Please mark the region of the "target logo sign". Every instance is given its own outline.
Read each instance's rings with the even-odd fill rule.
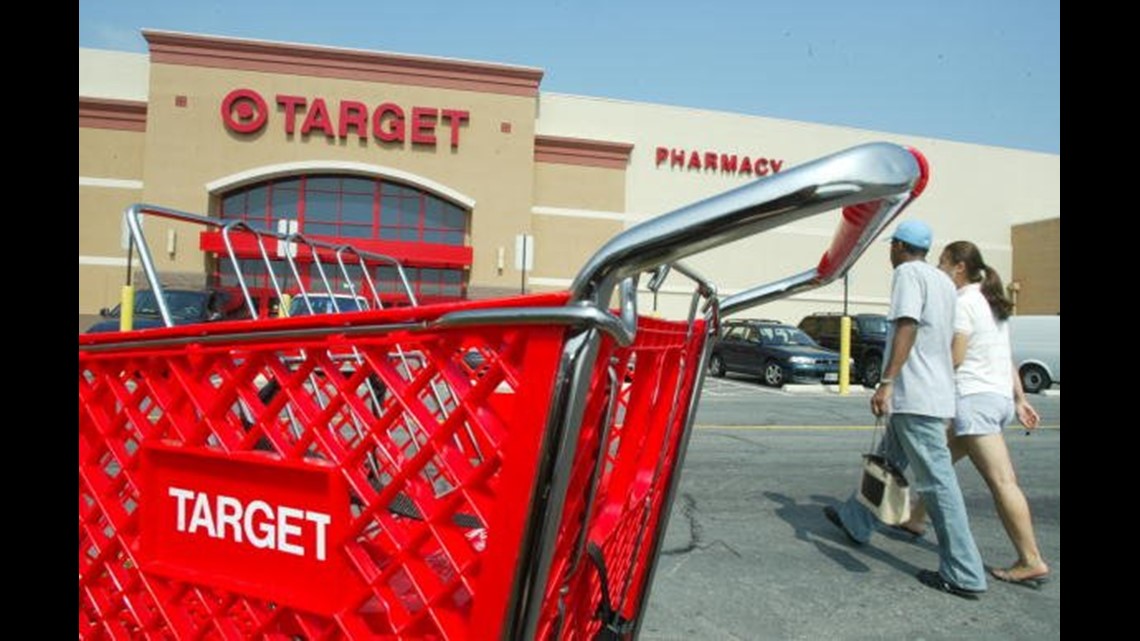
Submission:
[[[257,92],[247,89],[239,89],[231,92],[223,99],[221,106],[221,116],[227,128],[237,133],[253,133],[264,127],[268,117],[268,108],[266,102]]]
[[[441,138],[452,148],[459,148],[461,132],[470,123],[470,112],[463,109],[416,105],[409,108],[393,102],[383,102],[373,106],[357,100],[331,99],[283,94],[273,96],[275,116],[287,137],[322,135],[330,140],[356,137],[362,142],[372,139],[383,144],[410,142],[420,147],[437,147]],[[240,134],[254,134],[266,128],[269,117],[269,102],[256,91],[246,88],[231,90],[222,100],[220,112],[224,125],[229,131]]]

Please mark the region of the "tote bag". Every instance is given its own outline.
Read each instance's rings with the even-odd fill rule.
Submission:
[[[873,432],[871,450],[862,456],[863,463],[859,483],[856,494],[858,501],[872,511],[881,522],[890,525],[895,525],[908,521],[910,514],[910,500],[909,483],[901,471],[881,454],[877,453],[875,442],[885,430],[880,417]]]

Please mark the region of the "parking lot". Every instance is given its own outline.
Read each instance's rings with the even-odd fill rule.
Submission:
[[[1052,579],[1040,591],[990,580],[989,591],[974,603],[930,590],[914,579],[918,570],[937,568],[937,551],[932,532],[916,542],[881,533],[867,546],[855,547],[823,517],[822,508],[846,499],[858,478],[860,453],[870,446],[873,419],[868,408],[870,392],[854,385],[846,397],[820,385],[771,389],[745,378],[707,379],[640,636],[655,641],[674,639],[1031,639],[1060,638],[1060,389],[1031,397],[1043,418],[1042,427],[1031,435],[1010,427],[1006,435],[1022,487],[1028,497],[1040,546],[1052,570]],[[973,532],[986,564],[1005,566],[1016,558],[982,479],[966,460],[957,467]]]

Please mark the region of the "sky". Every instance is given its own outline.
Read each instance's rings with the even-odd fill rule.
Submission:
[[[146,53],[142,29],[150,29],[462,59],[537,67],[545,71],[539,91],[679,106],[864,129],[1060,155],[1060,0],[703,0],[508,0],[409,2],[374,0],[79,0],[79,47]]]

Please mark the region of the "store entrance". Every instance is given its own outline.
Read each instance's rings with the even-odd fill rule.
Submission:
[[[334,173],[315,173],[274,178],[229,190],[221,195],[217,214],[225,221],[239,221],[253,229],[300,235],[306,239],[334,245],[350,245],[365,252],[385,256],[399,262],[419,304],[466,299],[472,257],[469,210],[428,190],[382,177]],[[342,266],[331,256],[295,255],[292,264],[281,255],[263,256],[259,247],[236,247],[237,266],[227,258],[216,259],[210,278],[215,287],[240,290],[239,272],[257,305],[259,316],[277,315],[281,302],[276,290],[292,296],[302,291],[351,293],[350,285],[364,282],[360,264]],[[365,262],[382,306],[401,306],[411,304],[401,276],[389,260]],[[224,238],[203,236],[203,248],[225,257]],[[372,299],[373,292],[355,292]]]

